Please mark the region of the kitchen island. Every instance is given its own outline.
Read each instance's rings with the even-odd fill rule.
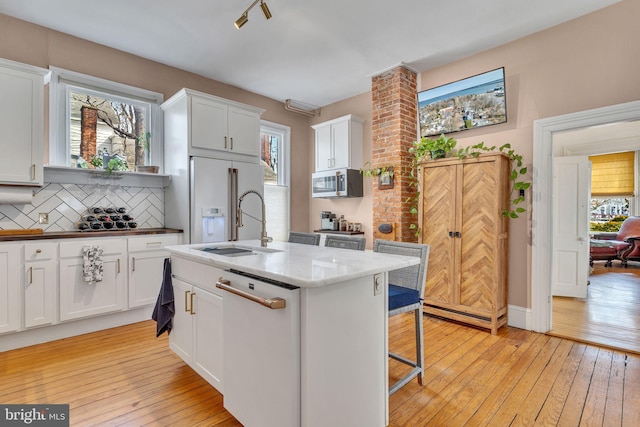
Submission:
[[[245,426],[385,426],[388,418],[387,295],[387,272],[419,263],[418,258],[280,242],[270,243],[268,247],[261,247],[259,240],[210,244],[170,246],[176,313],[170,340],[171,348],[201,375],[223,394],[225,407]]]

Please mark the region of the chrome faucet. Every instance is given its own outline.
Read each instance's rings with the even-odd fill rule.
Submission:
[[[267,236],[266,227],[265,204],[264,200],[261,194],[254,190],[247,190],[240,196],[238,204],[236,220],[236,224],[239,228],[243,226],[242,220],[242,216],[243,212],[241,209],[241,205],[243,200],[245,196],[252,193],[258,196],[261,202],[262,210],[262,218],[261,220],[249,214],[244,213],[250,217],[256,220],[261,222],[262,227],[261,232],[261,246],[266,247],[268,242],[274,241],[272,238]]]

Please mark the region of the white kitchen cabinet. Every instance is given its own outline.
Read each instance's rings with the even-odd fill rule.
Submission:
[[[2,132],[0,139],[0,151],[12,154],[0,157],[0,183],[5,184],[35,186],[42,186],[43,182],[44,103],[44,88],[45,80],[48,70],[7,60],[0,59],[0,128]]]
[[[0,334],[10,332],[14,332],[20,329],[20,297],[21,263],[21,255],[22,245],[13,243],[4,243],[0,245]]]
[[[56,268],[57,244],[50,241],[39,241],[35,242],[25,243],[24,248],[24,317],[24,327],[27,328],[52,324],[56,321],[56,293],[58,280]]]
[[[122,238],[104,238],[100,239],[76,239],[60,242],[60,271],[59,275],[60,291],[60,320],[65,321],[119,311],[125,308],[124,295],[126,276],[126,240]],[[102,280],[86,282],[83,277],[83,256],[84,248],[94,246],[102,248],[103,275]]]
[[[363,120],[356,116],[352,115],[348,115],[312,126],[315,131],[315,168],[316,172],[327,170],[349,168],[358,169],[362,167],[362,154]]]
[[[206,380],[220,392],[223,393],[223,363],[222,330],[223,299],[215,288],[215,283],[218,274],[222,274],[222,270],[211,267],[206,268],[200,264],[173,257],[172,264],[175,315],[173,319],[173,328],[170,335],[170,348]]]
[[[188,89],[183,89],[161,105],[165,114],[165,144],[171,145],[176,144],[185,146],[185,140],[189,142],[189,155],[209,157],[219,157],[222,152],[258,157],[260,153],[259,137],[260,131],[260,115],[264,110]]]
[[[130,237],[127,239],[128,255],[128,308],[134,308],[154,304],[157,299],[163,278],[164,259],[169,257],[169,253],[162,248],[168,245],[175,245],[180,243],[179,235],[175,234],[158,235]]]

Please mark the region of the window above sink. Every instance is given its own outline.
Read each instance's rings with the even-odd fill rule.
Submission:
[[[122,172],[126,171],[135,172],[138,167],[162,165],[162,114],[159,106],[163,100],[162,94],[50,66],[51,72],[50,95],[50,165]]]

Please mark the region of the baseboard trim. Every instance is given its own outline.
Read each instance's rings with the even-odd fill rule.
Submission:
[[[508,307],[508,326],[514,327],[527,330],[532,330],[531,323],[531,310],[532,309],[518,306],[510,305]]]

